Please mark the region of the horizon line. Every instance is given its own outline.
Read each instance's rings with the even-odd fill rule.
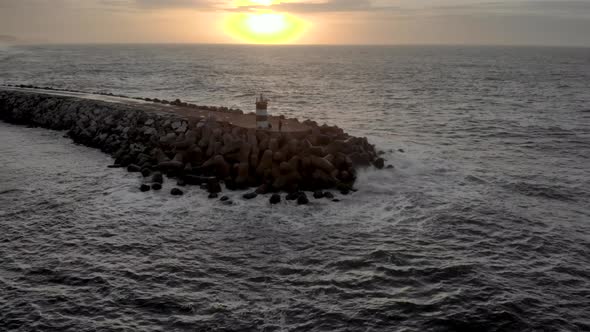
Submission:
[[[431,46],[468,47],[530,47],[573,48],[590,48],[590,45],[569,44],[520,44],[516,43],[496,44],[458,43],[385,43],[347,44],[341,43],[291,44],[273,44],[241,43],[213,43],[191,42],[4,42],[0,41],[0,45],[17,46],[47,46],[51,45],[62,46],[85,45],[93,45],[97,46],[104,45],[143,45],[147,46],[151,45],[172,46],[187,46],[191,45],[198,46],[243,46],[266,47],[346,47],[357,47],[378,46],[382,47],[403,46]]]

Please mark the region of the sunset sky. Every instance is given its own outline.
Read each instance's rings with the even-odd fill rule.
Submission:
[[[278,43],[319,44],[493,44],[572,45],[590,46],[590,0],[503,0],[296,0],[284,1],[262,0],[24,0],[0,0],[0,42],[35,43]]]

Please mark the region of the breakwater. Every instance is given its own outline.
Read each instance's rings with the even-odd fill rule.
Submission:
[[[352,191],[358,169],[362,167],[385,167],[384,161],[366,138],[353,137],[338,127],[318,124],[309,120],[303,122],[293,119],[285,119],[287,132],[257,130],[252,127],[255,123],[255,116],[221,108],[214,110],[187,106],[183,104],[165,106],[160,103],[131,101],[131,99],[107,100],[33,89],[7,88],[0,90],[0,119],[8,122],[65,131],[77,143],[97,148],[113,156],[115,160],[111,167],[125,167],[128,171],[141,173],[144,179],[140,190],[159,190],[166,176],[177,181],[178,186],[201,185],[213,199],[225,188],[229,190],[238,189],[257,188],[244,198],[253,198],[257,195],[280,191],[291,193],[287,197],[304,204],[308,201],[303,191],[313,191],[316,198],[327,196],[322,190],[334,188],[345,194]],[[171,194],[182,195],[182,190],[175,188]],[[271,202],[277,202],[281,197],[271,196]]]

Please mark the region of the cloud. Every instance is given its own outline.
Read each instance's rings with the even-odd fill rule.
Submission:
[[[579,18],[584,17],[590,18],[590,0],[448,0],[444,1],[440,0],[283,0],[269,6],[256,5],[242,6],[236,6],[236,1],[232,0],[0,0],[0,8],[38,8],[42,6],[50,6],[54,8],[87,8],[102,9],[112,11],[131,11],[177,9],[212,10],[245,12],[263,9],[270,9],[283,12],[300,13],[327,13],[358,12],[373,13],[393,16],[421,17],[426,16],[455,16],[494,15],[549,16]]]
[[[374,13],[395,16],[419,17],[430,16],[455,16],[502,15],[511,16],[515,15],[528,16],[551,16],[590,17],[590,0],[513,0],[509,1],[463,0],[449,0],[445,1],[435,0],[335,0],[313,1],[284,1],[270,6],[254,5],[228,8],[229,11],[253,11],[263,9],[271,9],[276,11],[296,13],[326,13],[349,12],[359,12]],[[144,0],[147,1],[158,2],[158,0]]]
[[[276,4],[269,6],[249,6],[239,7],[242,9],[253,9],[268,8],[279,11],[298,13],[340,12],[363,11],[370,11],[374,9],[371,1],[367,0],[330,0],[332,1],[320,2],[288,2]]]
[[[487,15],[510,16],[536,16],[555,17],[578,18],[583,17],[590,18],[590,1],[570,0],[516,0],[512,1],[502,1],[474,3],[465,3],[454,5],[437,5],[430,8],[430,13],[441,15]]]
[[[207,0],[135,0],[99,0],[99,3],[104,6],[125,9],[164,9],[179,8],[202,9],[212,9],[217,7],[221,1]]]

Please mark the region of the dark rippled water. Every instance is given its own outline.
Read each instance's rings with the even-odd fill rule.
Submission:
[[[264,199],[244,203],[235,192],[231,207],[209,200],[195,187],[180,198],[169,197],[170,182],[161,193],[139,193],[139,178],[118,170],[105,169],[111,159],[99,152],[73,144],[60,133],[0,123],[0,330],[37,331],[585,331],[590,329],[590,49],[533,48],[130,46],[0,47],[0,84],[31,84],[174,99],[251,109],[252,96],[261,89],[271,96],[274,112],[338,124],[353,133],[366,135],[382,149],[396,169],[389,171],[362,171],[358,192],[335,204],[317,200],[304,208],[285,203],[272,208]]]

